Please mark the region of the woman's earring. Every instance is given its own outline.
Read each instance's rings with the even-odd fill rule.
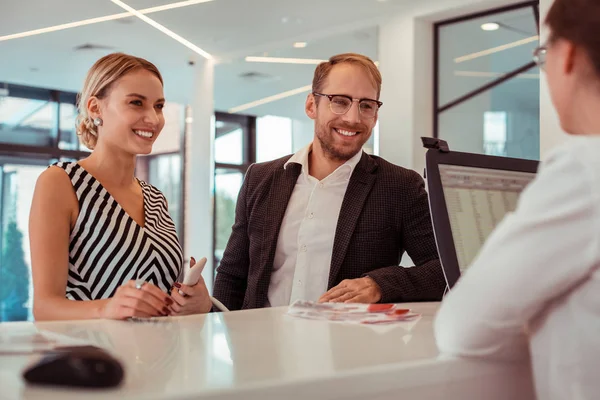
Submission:
[[[103,125],[103,120],[100,118],[98,117],[93,120],[93,124],[98,127]]]

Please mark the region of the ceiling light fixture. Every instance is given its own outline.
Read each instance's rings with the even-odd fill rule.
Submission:
[[[143,14],[139,11],[119,0],[110,0],[115,4],[119,6],[137,17],[148,24],[192,50],[205,58],[210,60],[214,57],[208,53],[184,38]]]
[[[264,57],[248,56],[244,58],[246,62],[271,63],[294,64],[317,65],[323,62],[327,62],[329,60],[321,59],[316,59],[294,58],[288,58],[268,57]],[[380,62],[374,60],[374,64],[378,67]]]
[[[307,45],[307,43],[305,42],[295,42],[293,45],[294,48],[305,48]]]
[[[466,55],[461,57],[455,58],[455,63],[460,63],[482,57],[503,51],[512,48],[534,42],[539,41],[539,36],[536,35],[531,37],[510,43],[482,51]]]
[[[454,76],[469,77],[494,78],[503,76],[506,74],[500,73],[491,72],[471,71],[454,71]],[[526,79],[539,79],[541,75],[537,74],[520,74],[515,77]]]
[[[0,36],[0,41],[22,38],[36,35],[58,31],[83,26],[114,20],[123,19],[132,16],[132,13],[128,12],[127,12],[77,21],[23,32],[19,33],[2,36]],[[214,0],[188,0],[144,9],[138,11],[143,14],[149,14],[198,4],[212,1]]]
[[[257,57],[249,56],[245,58],[245,61],[250,62],[274,63],[295,64],[305,64],[316,65],[328,60],[315,59],[293,58],[288,58],[266,57]]]
[[[485,31],[494,31],[499,29],[500,27],[501,26],[497,23],[485,23],[481,25],[481,29]]]
[[[302,87],[284,92],[251,102],[232,108],[227,111],[230,113],[237,113],[252,108],[272,102],[279,100],[309,91],[312,89],[312,85],[308,85]]]

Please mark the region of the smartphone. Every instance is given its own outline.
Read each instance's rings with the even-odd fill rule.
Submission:
[[[192,267],[187,269],[186,268],[182,284],[189,286],[193,286],[198,283],[202,272],[207,262],[207,258],[203,257]]]

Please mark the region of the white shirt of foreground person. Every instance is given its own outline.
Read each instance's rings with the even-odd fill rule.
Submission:
[[[309,175],[308,157],[312,148],[312,143],[292,156],[283,167],[291,163],[301,164],[302,169],[292,193],[284,216],[279,234],[268,293],[268,305],[273,307],[289,305],[298,299],[316,301],[327,291],[335,233],[340,210],[351,175],[362,156],[362,150],[321,181]]]
[[[526,356],[528,341],[538,399],[597,399],[600,395],[600,381],[597,370],[600,363],[600,219],[600,137],[574,137],[565,145],[554,151],[541,166],[537,177],[522,194],[516,211],[506,217],[489,238],[474,262],[444,300],[435,321],[435,335],[440,352],[451,355],[483,357],[491,359],[511,359]]]

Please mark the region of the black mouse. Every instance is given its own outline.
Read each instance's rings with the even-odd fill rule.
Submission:
[[[120,362],[105,351],[99,348],[91,346],[79,347],[66,348],[48,353],[40,360],[25,370],[22,375],[28,383],[50,385],[103,388],[117,386],[123,381],[124,371]]]

